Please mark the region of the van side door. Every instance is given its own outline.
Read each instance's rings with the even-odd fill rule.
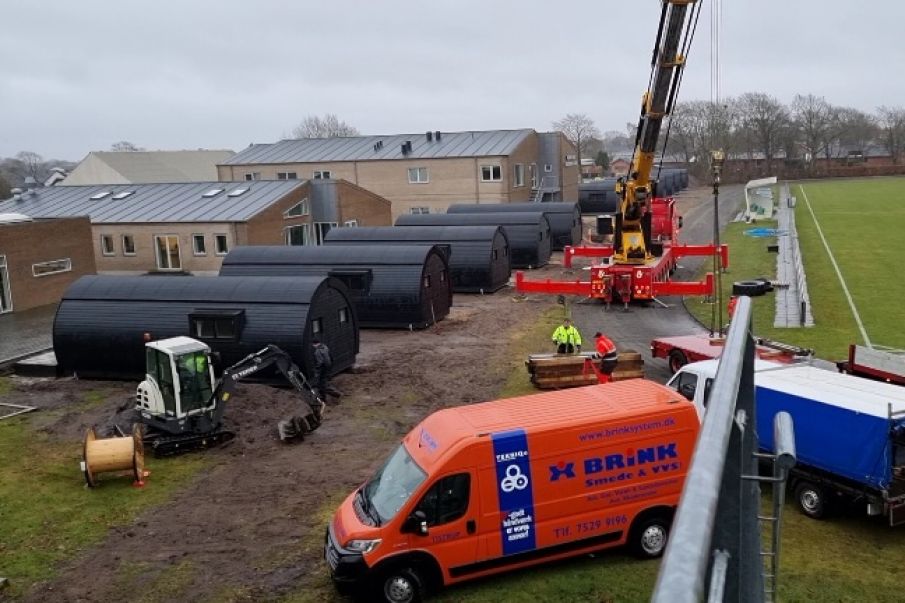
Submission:
[[[423,520],[427,526],[427,533],[422,532],[419,527],[413,530],[411,541],[411,547],[430,551],[444,569],[448,571],[452,568],[470,565],[476,560],[477,550],[477,523],[479,516],[479,504],[475,471],[463,471],[439,477],[425,492],[413,508],[410,517],[423,513]]]

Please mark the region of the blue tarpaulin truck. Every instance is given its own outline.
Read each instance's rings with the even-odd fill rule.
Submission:
[[[864,506],[868,515],[885,515],[891,525],[905,524],[905,388],[805,365],[787,365],[757,360],[755,364],[755,391],[758,435],[762,449],[772,453],[773,441],[772,418],[779,411],[786,411],[793,417],[798,463],[791,475],[791,488],[802,511],[812,518],[822,518],[836,501],[845,500]],[[667,384],[694,402],[700,414],[704,412],[718,361],[710,360],[685,365]]]

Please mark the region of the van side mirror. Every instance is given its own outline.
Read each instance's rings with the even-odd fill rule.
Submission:
[[[408,518],[403,526],[403,532],[415,533],[421,535],[427,535],[429,531],[428,527],[427,516],[422,510],[416,510]]]

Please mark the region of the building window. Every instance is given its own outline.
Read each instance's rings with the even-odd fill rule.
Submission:
[[[12,302],[11,293],[9,285],[9,279],[7,263],[5,255],[0,255],[0,313],[4,313],[12,311]]]
[[[198,339],[237,340],[244,324],[244,310],[200,310],[189,315],[191,334]]]
[[[348,322],[348,309],[346,308],[340,308],[339,311],[339,320],[340,324],[343,324]]]
[[[105,234],[101,236],[101,248],[103,256],[111,256],[115,254],[114,241],[113,236]]]
[[[156,235],[154,236],[157,259],[157,268],[161,270],[181,270],[181,261],[178,236],[174,235]]]
[[[297,180],[297,172],[277,172],[277,180]]]
[[[514,178],[513,187],[521,187],[525,185],[525,168],[524,164],[515,164],[514,167],[513,180]]]
[[[445,282],[446,280],[446,274],[445,270],[440,272],[439,277],[440,282]]]
[[[544,171],[548,173],[553,171],[553,167],[552,164],[545,164],[544,169]]]
[[[260,180],[260,172],[252,172],[250,173],[245,173],[244,178],[247,182],[248,181]]]
[[[416,215],[423,214],[427,214],[431,213],[429,207],[411,207],[410,210],[410,214]]]
[[[341,270],[330,270],[327,275],[343,282],[350,291],[361,292],[367,294],[370,285],[371,275],[371,270],[367,269],[345,269]]]
[[[323,244],[327,235],[331,228],[337,227],[337,222],[318,222],[314,223],[315,237],[315,244],[319,246]]]
[[[315,335],[322,333],[322,318],[312,319],[312,333]]]
[[[33,276],[38,277],[59,273],[71,271],[71,261],[68,257],[64,259],[56,260],[38,263],[32,265]]]
[[[134,241],[134,237],[131,235],[122,235],[121,244],[122,242],[122,251],[124,256],[133,256],[136,254]]]
[[[305,198],[285,211],[283,214],[284,218],[289,218],[294,217],[305,216],[309,214],[309,205],[308,200],[309,199]]]
[[[203,256],[207,254],[206,249],[206,242],[204,234],[192,234],[193,244],[193,251],[194,255],[199,256]]]
[[[226,234],[215,234],[215,251],[216,255],[226,255],[229,250],[227,236]]]
[[[308,245],[310,238],[309,224],[301,224],[303,225],[292,226],[284,228],[286,245],[299,246]]]
[[[313,179],[331,179],[332,175],[331,176],[331,171],[327,170],[317,170],[313,172]]]
[[[538,186],[537,164],[529,164],[529,175],[531,187],[535,190]]]
[[[344,222],[344,226],[347,227],[358,227],[358,223],[357,219],[350,219],[352,220],[347,220]]]
[[[493,260],[497,260],[498,258],[498,250],[496,249],[494,249],[492,253],[493,257]]]
[[[501,171],[501,165],[481,165],[481,180],[484,182],[498,182],[502,180]]]
[[[429,183],[429,173],[428,168],[424,167],[418,167],[414,168],[408,168],[408,183]]]

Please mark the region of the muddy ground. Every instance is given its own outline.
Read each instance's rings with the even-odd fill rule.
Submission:
[[[334,379],[334,384],[346,395],[329,407],[322,427],[299,445],[283,445],[276,438],[275,423],[298,408],[294,391],[259,385],[243,385],[225,414],[230,426],[238,431],[238,438],[224,448],[203,452],[209,464],[194,481],[168,503],[141,514],[132,524],[113,529],[105,540],[65,566],[54,581],[34,586],[25,601],[93,601],[121,599],[124,593],[141,593],[167,578],[161,573],[188,563],[193,570],[179,577],[178,600],[266,600],[311,586],[329,596],[321,547],[326,518],[342,497],[366,479],[400,438],[427,414],[441,407],[492,399],[504,384],[512,367],[506,351],[511,334],[531,323],[555,302],[549,298],[518,300],[508,288],[490,296],[458,296],[451,315],[434,328],[420,332],[362,330],[361,349],[355,369]],[[102,390],[105,401],[84,412],[71,412],[49,422],[36,412],[30,418],[36,428],[77,447],[88,425],[104,425],[131,396],[135,383],[62,380],[19,382],[6,401],[56,409],[80,400],[84,392]],[[159,461],[146,487],[166,478],[166,463]],[[543,272],[556,273],[553,265]]]
[[[339,501],[373,472],[392,447],[421,419],[438,408],[495,398],[516,365],[508,348],[513,336],[536,321],[543,311],[555,306],[555,298],[534,295],[525,300],[508,287],[491,296],[457,295],[451,315],[434,328],[419,332],[366,330],[361,333],[361,348],[356,367],[333,381],[346,394],[328,409],[323,426],[299,445],[282,445],[276,437],[275,423],[297,409],[297,399],[291,390],[244,384],[226,412],[226,420],[240,434],[229,446],[201,453],[208,463],[199,475],[168,503],[143,513],[133,523],[112,529],[105,539],[59,569],[57,579],[33,586],[25,601],[99,601],[138,597],[178,572],[177,584],[169,583],[167,599],[192,601],[275,600],[289,593],[309,592],[313,601],[333,597],[321,551],[326,522]],[[104,424],[133,395],[135,383],[60,380],[22,382],[5,398],[11,402],[56,409],[78,400],[86,391],[102,390],[105,400],[84,412],[72,412],[50,422],[38,412],[28,417],[35,427],[78,447],[87,425]],[[700,216],[709,195],[703,190],[683,195],[682,211],[688,216]],[[562,271],[557,253],[551,266],[532,272],[532,278],[564,276],[581,278],[580,271]],[[165,461],[157,463],[146,488],[167,477]]]

